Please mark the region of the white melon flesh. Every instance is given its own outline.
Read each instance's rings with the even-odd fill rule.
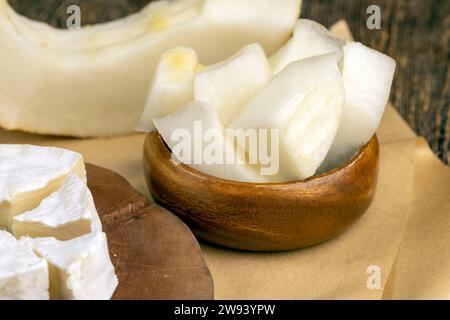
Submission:
[[[300,19],[296,26],[292,37],[277,53],[270,57],[270,61],[274,75],[278,73],[290,63],[299,60],[329,53],[336,53],[338,61],[340,61],[343,55],[342,49],[344,42],[336,37],[328,31],[325,27],[314,21],[306,19]]]
[[[145,109],[141,117],[138,129],[141,131],[152,131],[155,129],[152,119],[159,118],[176,111],[183,106],[193,100],[193,87],[194,77],[198,63],[198,59],[195,51],[189,48],[179,47],[168,50],[163,53],[153,76]]]
[[[349,159],[364,145],[368,142],[375,133],[379,125],[389,98],[392,83],[396,65],[395,61],[391,58],[360,43],[353,42],[348,44],[344,47],[343,79],[346,101],[340,125],[333,145],[320,171],[326,171],[342,164]]]
[[[247,46],[230,58],[218,64],[209,67],[195,76],[194,89],[194,99],[198,101],[203,101],[218,109],[219,118],[223,125],[227,126],[231,121],[259,90],[271,79],[272,75],[271,69],[263,49],[259,44],[252,44]]]
[[[344,92],[335,54],[330,54],[297,61],[290,64],[262,89],[260,93],[249,103],[230,126],[234,128],[276,129],[280,130],[279,153],[280,166],[276,181],[287,181],[307,178],[313,175],[327,154],[335,136],[339,123],[344,102]]]
[[[191,47],[198,53],[200,61],[211,65],[228,57],[249,43],[260,43],[268,54],[274,53],[287,39],[291,33],[299,14],[301,0],[192,0],[154,1],[140,12],[132,16],[108,23],[85,27],[78,31],[58,30],[43,23],[33,21],[17,14],[8,4],[7,0],[0,0],[0,127],[47,134],[84,137],[93,136],[109,136],[134,132],[144,108],[152,76],[160,56],[166,49],[181,46]]]
[[[224,129],[213,107],[198,101],[193,101],[192,103],[181,109],[177,112],[160,119],[154,119],[155,126],[173,153],[173,159],[181,162],[197,170],[209,175],[229,180],[245,182],[267,182],[266,178],[259,175],[258,169],[245,163],[245,155],[236,147],[231,139],[228,139]],[[209,154],[214,161],[213,155],[220,154],[218,162],[210,161],[208,157]],[[210,132],[210,141],[203,141],[203,134]],[[225,156],[232,158],[234,163],[227,164]],[[191,152],[182,154],[181,149],[183,145],[188,147],[183,149]],[[218,152],[213,152],[214,148]],[[197,125],[201,124],[201,128]]]

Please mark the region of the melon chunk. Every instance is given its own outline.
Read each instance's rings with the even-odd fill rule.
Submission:
[[[172,150],[173,160],[181,162],[206,174],[225,179],[244,182],[267,182],[267,178],[260,176],[256,167],[247,164],[245,155],[234,143],[233,139],[228,139],[224,129],[213,107],[198,101],[194,101],[177,112],[160,119],[154,119],[155,126],[168,146]]]
[[[141,117],[138,129],[141,131],[153,131],[154,129],[152,118],[159,118],[176,111],[183,106],[193,100],[193,84],[195,72],[198,65],[198,59],[195,51],[189,48],[179,47],[167,51],[163,53],[155,71],[144,111]]]
[[[314,21],[306,19],[300,19],[297,24],[293,35],[291,39],[274,55],[270,59],[270,61],[274,74],[278,73],[290,63],[299,60],[329,53],[336,53],[338,61],[340,61],[343,55],[342,49],[344,42],[331,34],[325,27]]]
[[[232,128],[276,129],[280,130],[279,151],[279,170],[276,181],[285,181],[308,178],[313,175],[325,157],[334,139],[339,123],[344,102],[344,91],[341,78],[334,53],[298,61],[290,64],[263,88],[235,119],[231,125]]]
[[[364,145],[368,142],[375,133],[379,125],[386,106],[388,101],[396,65],[395,61],[391,58],[360,43],[353,42],[347,44],[344,48],[343,73],[343,79],[346,101],[339,129],[332,147],[320,171],[326,171],[342,164],[349,159]]]
[[[266,56],[261,46],[257,44],[253,44],[247,46],[230,58],[218,64],[211,66],[196,75],[194,85],[194,99],[205,102],[218,109],[219,117],[223,125],[228,125],[231,121],[250,100],[272,77],[272,73]]]

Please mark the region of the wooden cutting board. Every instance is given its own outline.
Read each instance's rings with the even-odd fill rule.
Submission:
[[[206,300],[214,298],[213,281],[210,273],[203,259],[199,245],[192,233],[178,218],[168,211],[156,205],[150,205],[146,199],[141,195],[121,176],[109,170],[93,165],[87,165],[88,184],[91,191],[105,231],[107,235],[111,257],[119,279],[119,285],[113,297],[117,300],[130,299],[134,300],[183,299],[191,300],[198,299]]]

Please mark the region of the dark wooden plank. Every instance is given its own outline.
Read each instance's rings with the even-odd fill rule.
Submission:
[[[47,22],[56,27],[62,28],[66,27],[67,14],[66,11],[68,6],[73,5],[78,5],[81,9],[82,14],[81,19],[82,25],[92,24],[104,22],[123,17],[136,12],[152,0],[38,0],[8,0],[11,5],[20,13],[36,20]]]
[[[450,1],[445,0],[304,0],[302,15],[320,22],[328,26],[337,20],[342,18],[348,21],[356,39],[390,55],[398,61],[398,67],[391,97],[392,102],[415,131],[426,138],[435,152],[444,162],[450,162],[450,70],[449,66],[450,56]],[[18,11],[32,18],[48,22],[57,27],[65,27],[66,9],[69,4],[78,4],[82,10],[82,24],[91,24],[111,20],[136,12],[150,0],[9,0]],[[373,4],[380,6],[382,15],[382,30],[370,30],[366,27],[367,7]]]

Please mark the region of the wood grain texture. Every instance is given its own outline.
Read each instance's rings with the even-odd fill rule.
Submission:
[[[112,171],[92,165],[87,165],[88,184],[93,195],[98,212],[102,221],[103,228],[107,235],[111,258],[115,267],[119,280],[119,285],[113,297],[117,300],[169,300],[177,299],[197,300],[214,299],[213,280],[204,260],[198,243],[193,235],[184,223],[170,212],[156,205],[150,205],[144,197],[135,191],[125,179]]]
[[[155,201],[183,219],[197,236],[213,243],[232,248],[255,251],[273,251],[297,249],[320,243],[336,236],[344,231],[363,214],[372,202],[376,190],[379,157],[378,142],[376,136],[351,160],[342,167],[306,180],[284,183],[258,184],[235,182],[209,176],[187,166],[173,162],[169,150],[158,133],[154,132],[147,136],[144,147],[144,167],[146,171],[149,189]]]
[[[425,137],[437,155],[446,163],[450,163],[450,70],[449,66],[450,56],[450,1],[445,0],[303,0],[302,16],[316,20],[328,26],[342,18],[347,20],[357,41],[361,41],[395,58],[398,66],[391,97],[392,102],[413,129],[420,135]],[[32,18],[48,22],[57,27],[64,27],[66,20],[66,7],[71,4],[78,4],[82,9],[82,24],[90,24],[111,20],[136,12],[150,0],[9,0],[18,11]],[[382,30],[370,30],[366,27],[367,7],[373,4],[380,6],[382,15]]]

